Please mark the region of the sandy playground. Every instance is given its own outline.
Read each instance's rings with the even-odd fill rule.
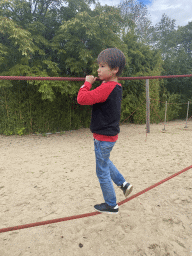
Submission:
[[[176,177],[120,206],[118,215],[101,214],[89,217],[3,233],[0,233],[0,256],[95,256],[115,256],[119,255],[124,256],[173,256],[192,256],[192,168]],[[45,137],[40,135],[18,136],[12,136],[8,137],[0,135],[0,229],[20,225],[87,213],[94,211],[94,204],[104,202],[95,171],[95,159],[93,139],[92,134],[89,129],[81,129],[76,131],[68,131],[64,134],[49,135]],[[192,165],[192,121],[188,123],[188,128],[184,129],[185,121],[175,121],[167,124],[166,131],[162,132],[164,126],[159,124],[151,125],[151,132],[146,136],[145,125],[122,125],[118,140],[111,154],[111,160],[122,173],[128,182],[132,183],[134,187],[132,195]],[[115,186],[118,202],[125,199],[120,189]]]

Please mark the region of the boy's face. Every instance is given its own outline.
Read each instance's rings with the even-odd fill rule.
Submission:
[[[107,63],[99,63],[99,67],[97,71],[98,73],[98,77],[102,80],[109,81],[113,81],[117,79],[117,76],[116,75],[119,69],[120,68],[117,68],[111,69]]]

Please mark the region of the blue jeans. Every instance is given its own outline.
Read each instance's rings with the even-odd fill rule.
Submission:
[[[99,180],[103,195],[105,201],[108,205],[112,207],[116,206],[116,196],[112,181],[118,186],[121,186],[125,181],[124,177],[122,175],[117,169],[114,164],[110,161],[109,156],[110,158],[110,153],[115,144],[115,142],[98,141],[99,140],[94,139],[94,144],[96,160],[96,173]]]

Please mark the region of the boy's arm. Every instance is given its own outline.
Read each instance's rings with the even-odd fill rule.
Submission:
[[[98,87],[95,89],[90,91],[91,87],[92,87],[92,83],[97,79],[92,76],[88,76],[93,78],[87,79],[87,76],[84,84],[80,89],[77,96],[77,100],[78,104],[83,105],[92,105],[96,103],[105,102],[109,95],[112,91],[115,88],[112,86],[107,86],[105,85],[107,84],[103,83]]]

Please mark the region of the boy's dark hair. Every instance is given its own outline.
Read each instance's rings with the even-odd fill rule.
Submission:
[[[116,75],[119,76],[122,72],[123,69],[125,65],[125,57],[122,51],[116,48],[110,48],[103,50],[99,55],[97,59],[98,64],[99,63],[104,62],[102,63],[107,63],[110,68],[112,69],[118,67],[119,67],[119,70]]]

